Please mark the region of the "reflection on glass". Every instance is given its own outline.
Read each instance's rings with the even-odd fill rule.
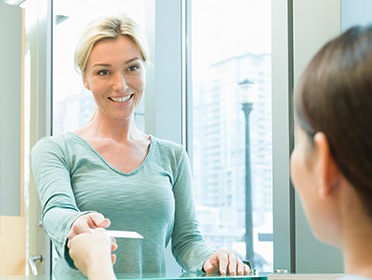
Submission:
[[[209,244],[216,248],[233,248],[243,259],[247,258],[251,260],[255,269],[259,272],[270,272],[273,268],[272,217],[272,152],[271,117],[271,0],[199,0],[192,2],[191,20],[192,48],[192,107],[193,113],[192,136],[192,160],[197,204],[202,233]],[[246,118],[243,109],[249,104],[251,110]]]

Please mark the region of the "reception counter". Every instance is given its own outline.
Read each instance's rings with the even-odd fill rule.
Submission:
[[[149,280],[178,280],[182,279],[189,280],[199,280],[203,279],[208,280],[221,280],[223,277],[223,280],[252,280],[250,279],[259,280],[268,280],[267,276],[241,276],[231,277],[227,276],[225,277],[213,276],[195,277],[191,277],[185,276],[187,277],[171,278],[142,278],[140,279]],[[49,280],[52,279],[48,276],[0,276],[0,280]],[[123,277],[125,278],[118,278],[118,280],[136,280],[131,278],[127,278]]]
[[[238,276],[232,277],[228,276],[224,277],[220,276],[184,276],[169,278],[157,278],[145,277],[140,279],[149,280],[182,280],[180,279],[189,280],[252,280],[313,280],[329,280],[336,279],[342,276],[342,274],[270,274],[263,276]],[[53,280],[48,276],[0,276],[0,280]],[[120,278],[119,276],[118,280],[138,280],[138,278],[135,279],[126,277]]]

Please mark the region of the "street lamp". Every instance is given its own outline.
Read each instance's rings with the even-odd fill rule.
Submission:
[[[239,82],[239,100],[242,105],[242,109],[244,113],[245,121],[245,233],[246,255],[246,259],[252,262],[254,261],[253,232],[252,193],[251,167],[250,150],[250,126],[249,117],[251,112],[253,108],[253,104],[255,96],[255,86],[253,82],[247,79]]]

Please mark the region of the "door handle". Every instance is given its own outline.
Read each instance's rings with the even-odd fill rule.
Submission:
[[[44,259],[42,255],[34,255],[29,258],[29,267],[30,265],[32,275],[38,275],[38,271],[37,268],[36,263],[41,263],[43,260]]]

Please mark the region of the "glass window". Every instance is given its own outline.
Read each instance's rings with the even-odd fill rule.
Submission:
[[[209,244],[216,249],[221,247],[232,248],[244,259],[251,260],[256,270],[261,273],[273,271],[272,189],[271,80],[271,0],[198,0],[191,3],[191,66],[192,90],[190,106],[192,111],[191,138],[189,149],[192,160],[197,205],[202,233]]]

